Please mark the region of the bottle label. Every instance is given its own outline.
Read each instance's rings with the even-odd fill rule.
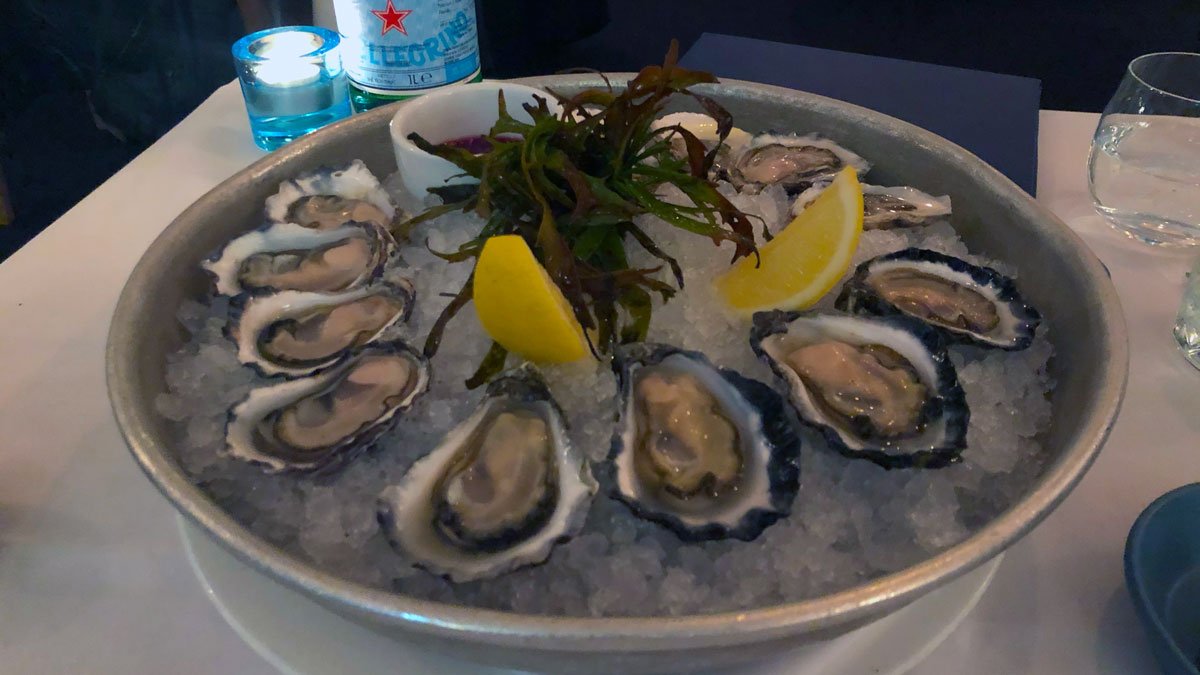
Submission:
[[[415,93],[468,79],[479,71],[478,39],[474,0],[335,0],[335,10],[339,31],[343,37],[342,49],[345,69],[350,79],[363,90],[385,95]]]

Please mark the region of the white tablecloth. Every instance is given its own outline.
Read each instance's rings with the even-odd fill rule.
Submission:
[[[150,242],[179,212],[212,187],[263,154],[251,144],[237,85],[230,84],[0,267],[0,671],[18,673],[268,673],[272,670],[227,627],[209,602],[185,560],[171,509],[135,467],[113,422],[103,383],[103,353],[108,322],[123,282]],[[1078,488],[1046,522],[1011,549],[991,589],[968,619],[916,672],[921,673],[1149,673],[1153,663],[1122,582],[1122,552],[1126,531],[1142,508],[1162,492],[1200,477],[1200,375],[1179,356],[1169,334],[1188,258],[1183,254],[1149,250],[1111,231],[1092,211],[1086,188],[1085,161],[1096,114],[1042,112],[1040,136],[1039,199],[1079,232],[1111,271],[1124,305],[1132,343],[1131,375],[1124,408],[1105,450]]]

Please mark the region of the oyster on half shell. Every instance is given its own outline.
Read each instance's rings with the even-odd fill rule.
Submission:
[[[428,388],[429,368],[425,358],[400,341],[372,344],[354,351],[337,366],[310,376],[256,388],[230,410],[226,425],[226,455],[263,466],[268,472],[316,470],[341,465],[369,447],[402,410],[406,409]]]
[[[845,285],[835,304],[844,311],[879,315],[902,314],[924,321],[950,341],[1013,351],[1025,349],[1031,344],[1041,320],[1039,312],[1022,299],[1013,280],[988,267],[977,266],[955,257],[927,249],[911,248],[877,257],[860,264]]]
[[[237,237],[200,264],[213,278],[217,294],[234,296],[244,293],[256,294],[287,290],[337,292],[368,284],[379,276],[396,247],[395,241],[386,231],[368,223],[348,222],[334,229],[316,230],[292,223],[273,223]]]
[[[488,386],[484,399],[473,415],[453,429],[433,451],[413,464],[400,483],[384,490],[377,503],[380,526],[394,547],[413,561],[415,565],[458,582],[494,577],[523,566],[544,563],[554,545],[572,537],[583,525],[596,485],[582,453],[570,443],[563,415],[538,372],[528,365],[502,374]]]
[[[618,376],[620,407],[609,459],[615,497],[640,516],[666,526],[687,542],[731,537],[751,541],[768,526],[789,513],[798,488],[800,442],[781,398],[769,387],[731,371],[716,368],[701,354],[664,345],[638,344],[618,348],[613,363]]]
[[[729,174],[731,183],[737,188],[760,190],[771,184],[778,184],[791,194],[817,183],[831,181],[845,166],[852,166],[861,178],[870,168],[871,164],[858,155],[830,140],[814,134],[799,136],[767,133],[755,136],[739,154]]]
[[[371,223],[387,231],[397,217],[398,209],[378,180],[361,160],[354,160],[342,167],[322,167],[281,183],[279,191],[266,200],[266,217],[273,222],[289,222],[316,229],[336,228],[350,221]]]
[[[679,112],[666,115],[653,123],[652,128],[659,129],[677,125],[691,132],[710,152],[719,139],[717,120],[705,114],[689,112]],[[733,127],[715,154],[710,174],[714,179],[726,179],[734,161],[751,140],[751,135],[739,128]],[[687,156],[686,146],[681,137],[675,136],[671,142],[671,148],[674,155],[685,160]]]
[[[950,216],[952,212],[950,198],[946,196],[937,197],[908,186],[887,187],[862,183],[864,211],[863,226],[864,230],[919,226]],[[792,216],[799,215],[829,184],[821,183],[808,188],[798,195],[791,208]]]
[[[228,327],[229,336],[238,344],[238,359],[267,376],[280,374],[293,377],[331,366],[351,350],[378,339],[387,328],[406,319],[412,311],[414,295],[412,284],[406,279],[396,278],[370,286],[339,293],[317,293],[290,291],[250,297],[232,313]]]
[[[887,468],[944,466],[956,460],[965,447],[969,410],[955,370],[938,334],[920,321],[904,316],[873,318],[845,315],[772,311],[755,314],[750,343],[756,354],[770,365],[786,388],[791,402],[802,421],[821,432],[831,447],[847,456],[868,459]]]

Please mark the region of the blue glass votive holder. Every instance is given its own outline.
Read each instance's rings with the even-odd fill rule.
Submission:
[[[320,27],[287,26],[262,30],[237,40],[232,49],[254,141],[262,149],[273,150],[303,135],[350,115],[347,80],[338,48],[340,40],[338,33]]]

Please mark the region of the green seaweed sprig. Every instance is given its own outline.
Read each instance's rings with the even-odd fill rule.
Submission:
[[[408,136],[420,149],[448,160],[479,181],[478,186],[433,188],[445,201],[401,224],[398,233],[407,238],[415,225],[452,211],[475,212],[486,221],[477,236],[453,251],[433,253],[451,263],[474,261],[489,237],[512,233],[523,237],[566,298],[597,356],[610,350],[613,344],[644,339],[651,321],[654,293],[667,302],[684,283],[680,264],[635,223],[636,216],[651,214],[674,226],[712,239],[715,244],[734,242],[733,260],[756,253],[750,219],[719,193],[708,175],[720,143],[708,148],[693,133],[678,125],[655,129],[652,125],[672,95],[689,95],[715,120],[722,143],[732,128],[732,116],[713,99],[688,89],[696,84],[717,82],[714,75],[677,66],[678,43],[673,41],[662,66],[646,66],[621,92],[613,88],[589,89],[569,97],[552,92],[562,109],[555,115],[541,97],[523,106],[532,121],[519,121],[509,113],[502,93],[498,96],[499,118],[486,137],[492,148],[479,156],[455,145],[430,143],[415,133]],[[428,356],[435,354],[448,321],[471,300],[473,274],[448,304],[431,329],[424,348]],[[656,274],[662,267],[631,267],[625,246],[631,241],[670,268],[676,285],[663,282]],[[503,368],[506,354],[502,346],[495,344],[467,385],[477,387]],[[660,188],[673,184],[692,204],[677,204],[660,199]],[[686,153],[672,153],[672,142],[681,138]]]

